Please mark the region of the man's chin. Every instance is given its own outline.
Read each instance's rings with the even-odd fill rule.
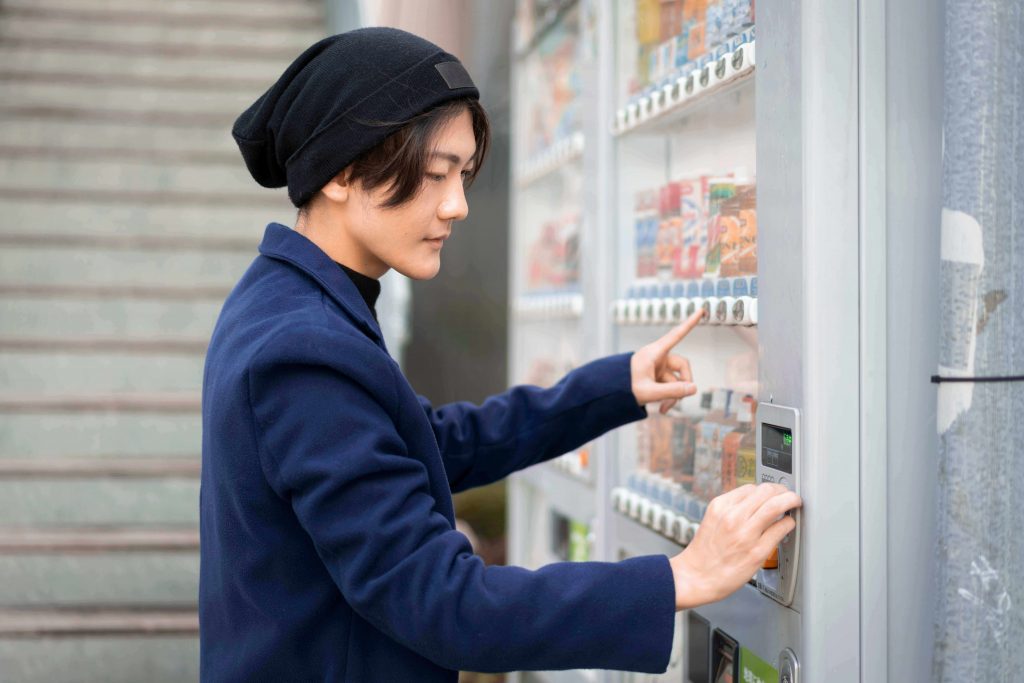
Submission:
[[[398,272],[411,279],[421,281],[426,280],[430,280],[437,276],[440,270],[440,255],[435,258],[433,263],[422,263],[412,264],[406,267],[392,267]]]

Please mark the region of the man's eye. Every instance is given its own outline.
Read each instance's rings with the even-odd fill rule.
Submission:
[[[448,177],[444,174],[428,173],[428,177],[431,181],[438,182],[442,182]]]

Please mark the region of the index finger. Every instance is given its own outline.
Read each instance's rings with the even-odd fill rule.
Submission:
[[[704,308],[700,308],[689,317],[689,318],[657,340],[652,344],[661,352],[668,352],[685,338],[693,328],[699,324],[705,315]]]

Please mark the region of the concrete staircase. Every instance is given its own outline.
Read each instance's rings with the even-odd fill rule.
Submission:
[[[283,191],[259,189],[248,175],[228,131],[235,117],[273,81],[294,57],[324,34],[323,5],[318,0],[0,0],[0,682],[9,683],[76,681],[184,681],[198,678],[197,614],[200,393],[205,345],[224,296],[253,257],[265,223],[273,219],[290,224],[295,214]]]

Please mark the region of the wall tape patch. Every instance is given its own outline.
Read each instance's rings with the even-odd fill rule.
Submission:
[[[981,227],[977,220],[963,212],[943,209],[941,224],[940,302],[942,306],[941,317],[942,335],[939,358],[939,375],[945,377],[968,377],[973,375],[977,332],[978,306],[981,276],[984,266],[983,236]],[[939,385],[937,401],[937,427],[939,435],[945,433],[959,415],[971,407],[974,387],[972,383],[945,382]]]

